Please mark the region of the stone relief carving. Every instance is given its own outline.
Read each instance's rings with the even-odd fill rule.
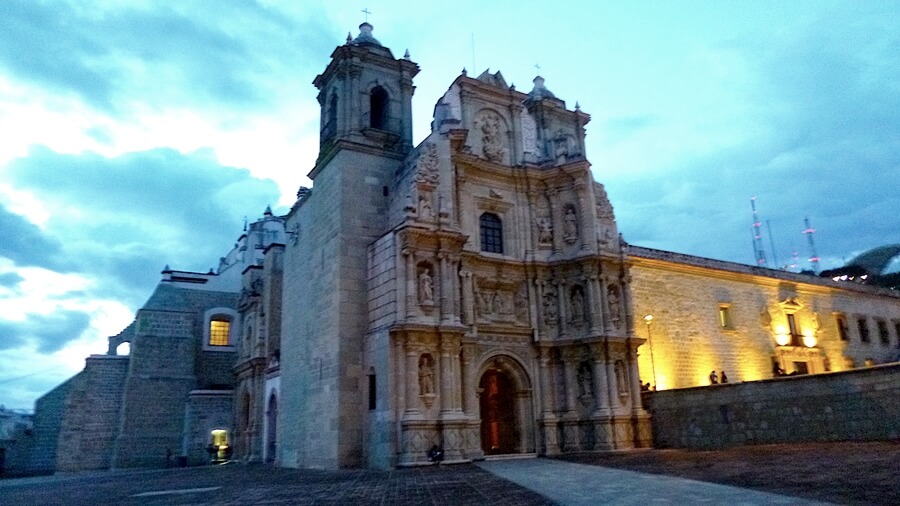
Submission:
[[[418,281],[419,293],[419,301],[420,305],[434,305],[434,294],[433,279],[430,272],[430,267],[426,266],[420,269]]]
[[[418,216],[420,220],[428,221],[433,219],[433,212],[429,197],[431,195],[427,194],[419,197],[418,208]]]
[[[439,160],[436,144],[432,143],[426,143],[420,151],[415,163],[415,172],[414,181],[417,183],[426,183],[434,185],[438,185],[439,176],[438,172]]]
[[[564,218],[563,231],[563,238],[566,243],[571,244],[576,243],[578,236],[578,226],[577,222],[578,218],[573,205],[567,205]]]
[[[622,404],[625,404],[627,398],[629,393],[628,388],[628,384],[626,371],[624,362],[621,360],[616,360],[614,366],[617,388]]]
[[[502,128],[503,122],[502,118],[496,113],[491,111],[485,111],[480,116],[480,129],[482,137],[482,153],[484,158],[489,161],[496,162],[502,162],[506,155],[506,150],[504,145]]]
[[[556,325],[558,317],[557,296],[554,288],[548,287],[546,292],[544,294],[542,303],[543,307],[544,321],[545,325],[551,326]]]
[[[516,320],[523,323],[527,323],[528,317],[528,300],[527,289],[524,282],[520,287],[515,296],[514,302],[515,316]]]
[[[537,221],[538,235],[538,240],[539,244],[552,244],[553,233],[552,218],[548,215],[540,217]]]
[[[430,354],[426,353],[420,356],[418,366],[419,390],[421,395],[432,395],[435,393],[434,372],[434,359]]]
[[[579,365],[577,372],[577,377],[579,392],[579,397],[591,397],[593,393],[593,379],[592,370],[589,362],[583,360]]]
[[[535,120],[526,112],[521,115],[522,137],[524,153],[538,155],[537,136],[537,129]]]
[[[596,202],[597,218],[603,220],[614,220],[614,212],[603,185],[599,183],[595,183],[595,196]]]
[[[554,154],[557,164],[561,164],[566,162],[569,156],[569,139],[560,129],[553,141],[555,145],[555,149]]]
[[[576,286],[573,290],[570,298],[571,316],[572,324],[579,325],[584,322],[585,315],[584,312],[584,297],[580,286]]]
[[[610,285],[607,290],[608,298],[607,297],[610,322],[612,323],[614,328],[619,328],[621,320],[621,307],[618,287],[614,285]]]

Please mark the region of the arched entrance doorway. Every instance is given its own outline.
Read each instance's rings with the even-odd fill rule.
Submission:
[[[276,450],[277,411],[278,410],[276,394],[273,392],[270,397],[268,405],[267,415],[266,440],[266,462],[272,462],[275,460]]]
[[[502,369],[492,369],[485,372],[479,384],[481,391],[480,401],[482,449],[486,455],[507,454],[519,452],[520,431],[518,426],[514,383],[508,372]]]

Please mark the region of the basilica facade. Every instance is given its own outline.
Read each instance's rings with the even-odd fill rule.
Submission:
[[[726,370],[732,382],[764,380],[780,374],[816,374],[897,360],[900,343],[900,298],[894,291],[631,246],[622,239],[604,186],[593,179],[585,149],[585,128],[591,116],[557,98],[538,76],[526,94],[509,85],[500,72],[458,76],[435,105],[431,133],[415,147],[412,141],[412,98],[418,66],[405,55],[398,59],[372,35],[372,26],[364,22],[357,37],[336,48],[326,69],[314,80],[321,109],[320,153],[310,175],[314,188],[302,188],[286,216],[265,215],[247,227],[215,272],[204,274],[165,270],[159,287],[130,327],[110,340],[109,354],[91,356],[84,371],[37,401],[35,461],[45,470],[198,464],[230,458],[296,467],[397,467],[429,464],[439,449],[445,462],[468,462],[500,455],[539,455],[649,447],[650,419],[642,404],[642,390],[699,387]],[[117,345],[131,343],[130,356],[116,356]]]

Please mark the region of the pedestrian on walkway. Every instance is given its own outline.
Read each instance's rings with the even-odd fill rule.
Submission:
[[[718,379],[717,374],[715,370],[714,370],[710,373],[709,377],[711,384],[714,385],[718,384]]]
[[[726,384],[728,383],[728,379],[724,370],[723,369],[720,373],[720,383],[722,384]]]

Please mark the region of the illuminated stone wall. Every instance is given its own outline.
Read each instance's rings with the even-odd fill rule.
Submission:
[[[630,246],[634,323],[637,336],[651,339],[639,348],[641,381],[665,389],[710,385],[710,371],[725,372],[731,382],[760,380],[773,377],[773,358],[787,374],[799,369],[803,363],[810,373],[839,371],[869,363],[878,364],[896,361],[898,357],[900,310],[900,296],[893,292],[855,284],[840,284],[827,279]],[[793,315],[797,346],[790,346],[788,314]],[[839,315],[847,322],[847,340],[841,340],[838,327]],[[867,343],[860,334],[858,322],[862,318],[870,329]],[[883,321],[888,332],[886,343],[879,332],[877,321]],[[720,308],[726,308],[729,321],[724,327],[720,321]],[[649,327],[642,318],[648,314],[654,315]],[[781,346],[778,340],[787,340],[788,346]]]
[[[652,418],[655,446],[708,449],[738,445],[818,441],[835,441],[896,440],[900,436],[900,363],[855,370],[817,375],[786,377],[758,382],[655,392],[644,396]]]

